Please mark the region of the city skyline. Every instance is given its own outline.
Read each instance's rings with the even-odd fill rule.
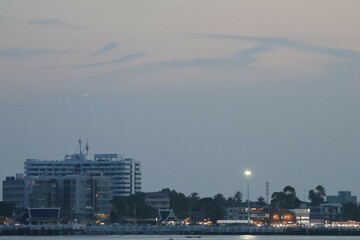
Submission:
[[[360,2],[355,0],[341,1],[336,0],[300,1],[271,0],[266,2],[253,0],[219,2],[211,0],[185,1],[69,1],[0,1],[0,30],[3,34],[0,40],[0,153],[1,160],[0,178],[15,174],[23,169],[25,158],[59,159],[76,151],[78,138],[89,139],[90,153],[117,152],[141,162],[143,187],[144,192],[158,191],[165,187],[189,194],[196,191],[202,196],[212,196],[220,192],[228,197],[238,190],[246,192],[245,169],[251,169],[250,200],[265,195],[265,182],[270,182],[270,192],[280,191],[287,185],[294,186],[301,201],[318,184],[324,186],[328,195],[333,195],[341,190],[349,190],[360,196],[358,183],[360,128],[359,90],[360,62]]]

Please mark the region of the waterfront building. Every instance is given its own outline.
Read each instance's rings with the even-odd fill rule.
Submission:
[[[23,174],[19,173],[15,175],[17,176],[8,176],[3,182],[3,201],[6,202],[11,202],[15,203],[15,207],[18,208],[23,208],[24,206],[24,195],[25,189],[24,178]]]
[[[28,217],[25,222],[34,225],[53,224],[57,224],[61,222],[60,213],[60,208],[28,208]]]
[[[295,214],[296,222],[296,223],[306,225],[310,224],[310,209],[308,208],[299,208],[297,209],[291,209],[290,211],[294,213]]]
[[[140,163],[131,158],[123,158],[118,154],[94,154],[94,160],[88,160],[88,154],[81,151],[79,152],[81,153],[65,156],[64,160],[48,160],[26,159],[25,164],[25,175],[28,177],[33,177],[52,176],[56,177],[74,175],[78,175],[96,173],[101,173],[105,176],[109,176],[111,179],[111,187],[114,196],[127,196],[141,191],[141,174]]]
[[[87,174],[83,175],[53,176],[25,177],[25,193],[24,204],[25,208],[52,208],[61,207],[61,216],[65,219],[71,220],[76,219],[81,222],[90,222],[97,219],[107,219],[112,209],[112,202],[113,194],[111,188],[111,177],[99,174]]]
[[[57,179],[53,178],[45,177],[25,177],[24,181],[25,183],[24,206],[26,208],[32,207],[33,208],[55,208],[59,206],[59,201],[58,183]]]
[[[249,215],[248,210],[247,203],[243,203],[236,207],[227,207],[226,210],[226,220],[234,220],[238,223],[248,224],[248,217],[250,217],[251,222],[258,223],[265,223],[269,222],[270,217],[269,208],[260,206],[256,205],[258,204],[250,203]],[[226,221],[227,223],[230,221]]]
[[[357,196],[351,196],[351,191],[338,191],[338,195],[330,195],[326,197],[326,201],[329,203],[337,203],[341,204],[352,203],[357,203]]]
[[[148,205],[154,208],[159,209],[170,209],[170,200],[169,195],[168,193],[158,192],[149,192],[151,193],[146,193],[145,202]]]
[[[311,206],[310,209],[310,223],[317,223],[321,224],[324,223],[324,220],[331,221],[337,220],[341,219],[343,212],[343,205],[338,203],[323,203],[317,206]]]

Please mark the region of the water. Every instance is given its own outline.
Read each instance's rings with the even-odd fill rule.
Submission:
[[[1,240],[44,240],[48,239],[57,240],[171,240],[183,240],[190,239],[185,236],[173,235],[163,235],[159,236],[151,235],[146,236],[142,235],[141,236],[131,235],[117,235],[95,236],[89,236],[84,236],[4,236],[0,237]],[[195,238],[193,239],[208,240],[313,240],[338,240],[342,239],[349,240],[360,240],[359,236],[296,236],[254,236],[250,235],[232,236],[213,235],[211,236],[203,236],[200,238]]]

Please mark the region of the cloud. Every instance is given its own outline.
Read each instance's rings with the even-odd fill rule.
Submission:
[[[30,24],[39,25],[49,26],[60,27],[68,27],[72,28],[75,27],[59,19],[34,19],[27,22]]]
[[[9,60],[15,60],[28,59],[30,58],[43,56],[60,54],[62,52],[57,50],[49,49],[38,49],[20,48],[10,48],[6,49],[0,50],[0,59]]]
[[[201,67],[206,68],[222,68],[239,69],[250,65],[258,60],[258,55],[262,53],[270,50],[272,48],[265,46],[257,46],[255,47],[235,52],[234,54],[228,57],[208,58],[195,58],[187,60],[179,60],[161,61],[144,64],[143,65],[126,70],[130,72],[144,72],[164,70],[180,69],[189,68]]]
[[[118,44],[114,42],[110,42],[107,44],[98,51],[92,54],[93,55],[99,55],[113,50],[117,49],[118,45]]]
[[[193,35],[203,36],[209,38],[220,39],[235,40],[248,41],[253,42],[267,46],[274,47],[287,47],[295,49],[306,52],[316,52],[327,55],[339,58],[343,58],[360,60],[360,51],[348,49],[334,48],[323,47],[310,44],[285,38],[267,37],[244,36],[238,35],[231,35],[209,34],[195,34]]]
[[[124,55],[114,60],[108,61],[99,62],[95,63],[87,64],[81,64],[71,65],[71,67],[76,68],[83,68],[98,67],[113,64],[119,64],[127,62],[144,56],[146,54],[142,53],[132,53],[134,54],[130,54]]]

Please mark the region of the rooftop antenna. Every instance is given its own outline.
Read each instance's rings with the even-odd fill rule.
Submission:
[[[79,140],[80,154],[82,154],[82,145],[81,147],[82,143],[82,140],[80,138]]]
[[[266,185],[266,202],[268,206],[269,191],[269,183],[267,180]]]
[[[87,160],[89,148],[88,140],[86,140],[86,160]]]

